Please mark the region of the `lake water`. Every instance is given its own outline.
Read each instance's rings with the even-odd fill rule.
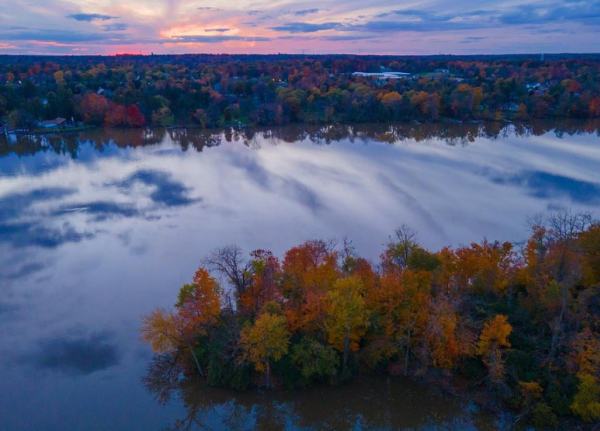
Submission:
[[[597,123],[541,124],[525,127],[503,124],[293,127],[270,130],[228,130],[211,133],[192,130],[95,130],[72,135],[36,137],[0,137],[0,430],[16,430],[160,430],[192,417],[197,429],[496,429],[495,419],[483,417],[469,405],[401,379],[358,380],[342,388],[314,388],[301,392],[237,393],[200,388],[193,382],[182,382],[171,402],[161,406],[141,382],[153,354],[138,339],[139,318],[157,306],[172,306],[179,287],[190,280],[202,257],[218,246],[235,243],[247,251],[261,247],[277,254],[308,239],[350,236],[361,255],[376,259],[391,232],[403,223],[417,229],[421,243],[431,249],[489,239],[517,241],[527,237],[526,216],[563,207],[596,212],[600,209],[600,141]]]

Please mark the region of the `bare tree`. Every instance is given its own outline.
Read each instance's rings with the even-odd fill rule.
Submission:
[[[390,236],[390,240],[387,245],[389,251],[391,252],[394,262],[401,267],[407,266],[409,258],[413,251],[418,248],[417,236],[417,232],[408,226],[404,224],[395,230],[394,236]]]
[[[243,257],[243,252],[239,246],[232,244],[220,248],[216,248],[210,255],[203,259],[202,264],[212,271],[216,272],[227,280],[235,288],[238,299],[242,296],[251,282],[251,263]]]

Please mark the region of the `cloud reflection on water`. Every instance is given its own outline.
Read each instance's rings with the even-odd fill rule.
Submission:
[[[407,132],[404,126],[369,128],[343,126],[256,132],[251,130],[214,134],[190,131],[89,131],[75,137],[26,140],[0,145],[0,223],[0,334],[2,338],[0,369],[0,416],[18,418],[25,403],[37,403],[37,415],[29,430],[39,428],[57,410],[83,411],[92,402],[96,418],[102,416],[104,428],[118,429],[111,413],[131,404],[129,428],[150,429],[154,404],[136,385],[146,363],[139,360],[138,318],[156,306],[170,306],[179,285],[189,281],[201,258],[215,247],[237,242],[243,249],[266,248],[277,254],[307,239],[348,235],[367,258],[377,258],[388,235],[403,222],[418,230],[421,242],[430,249],[488,239],[521,240],[525,235],[524,218],[550,207],[566,206],[595,211],[600,201],[600,139],[592,133],[557,136],[554,131],[502,135],[502,129],[483,130],[486,126],[466,125],[462,131],[450,126],[429,125]],[[37,380],[30,376],[31,364],[8,363],[7,357],[32,353],[32,345],[40,368],[57,371]],[[116,387],[130,398],[125,403],[114,400]],[[71,328],[86,328],[85,332],[66,335]],[[73,378],[70,384],[60,379],[65,373]],[[99,381],[112,375],[110,386]],[[79,418],[85,429],[86,416]]]

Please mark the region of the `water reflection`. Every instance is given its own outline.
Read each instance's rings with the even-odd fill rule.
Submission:
[[[417,229],[423,246],[434,249],[483,239],[518,240],[525,238],[525,217],[547,209],[565,206],[598,213],[600,205],[600,147],[597,123],[506,125],[499,124],[346,126],[212,131],[192,130],[92,130],[73,135],[0,137],[0,391],[0,430],[150,430],[168,427],[188,414],[189,406],[200,405],[201,417],[215,425],[236,408],[247,423],[262,429],[282,423],[290,429],[351,426],[416,428],[456,422],[458,430],[474,421],[460,409],[446,410],[443,402],[424,412],[430,395],[395,387],[382,392],[396,401],[393,408],[375,393],[379,383],[353,392],[357,402],[329,387],[302,395],[235,395],[205,391],[201,401],[176,378],[174,392],[183,394],[160,409],[139,382],[152,353],[137,340],[140,317],[156,306],[171,306],[178,287],[188,281],[203,257],[216,247],[237,242],[244,250],[269,249],[277,254],[308,239],[349,236],[365,258],[377,258],[390,233],[403,222]],[[374,398],[372,412],[360,403],[363,392]],[[332,412],[319,407],[332,404]]]
[[[164,430],[374,430],[411,430],[430,431],[437,430],[458,431],[502,429],[502,425],[491,416],[478,412],[475,407],[435,390],[425,388],[407,379],[374,376],[358,379],[338,388],[326,386],[292,391],[238,392],[207,387],[203,381],[193,376],[182,376],[168,355],[156,357],[143,380],[146,387],[163,406],[173,398],[181,399],[186,411]]]
[[[200,152],[206,147],[219,146],[223,140],[227,142],[242,142],[245,146],[258,147],[262,139],[274,142],[278,141],[290,143],[301,141],[309,141],[315,144],[325,144],[345,140],[352,142],[366,142],[371,141],[389,143],[409,141],[421,142],[428,141],[442,141],[451,146],[467,145],[479,138],[500,139],[513,135],[519,137],[540,136],[550,132],[559,138],[581,134],[595,134],[600,136],[600,120],[565,120],[560,122],[552,121],[536,121],[529,123],[481,122],[453,123],[405,123],[386,125],[360,124],[356,125],[298,125],[270,129],[254,127],[202,130],[197,128],[115,129],[107,133],[105,129],[93,129],[85,132],[41,135],[0,135],[0,156],[9,154],[30,155],[40,152],[53,152],[57,154],[67,154],[74,158],[81,156],[80,142],[90,142],[96,151],[101,152],[109,150],[114,145],[120,148],[144,146],[158,144],[167,139],[178,143],[184,152],[192,148]]]

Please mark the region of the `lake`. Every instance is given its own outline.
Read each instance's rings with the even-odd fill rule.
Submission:
[[[139,341],[140,317],[158,306],[172,306],[180,286],[190,280],[201,259],[216,247],[236,243],[245,250],[269,249],[278,255],[305,240],[349,236],[361,255],[376,260],[393,229],[405,224],[417,230],[421,244],[430,250],[488,239],[519,241],[527,237],[526,217],[565,207],[597,213],[600,206],[600,143],[598,123],[565,122],[518,125],[501,123],[461,124],[295,127],[207,132],[193,129],[95,130],[59,136],[0,136],[0,430],[159,430],[190,422],[193,429],[415,429],[501,429],[499,422],[470,404],[400,378],[361,378],[341,388],[317,387],[309,390],[236,393],[205,388],[198,382],[181,380],[168,403],[161,405],[141,381],[153,356],[150,349]]]

